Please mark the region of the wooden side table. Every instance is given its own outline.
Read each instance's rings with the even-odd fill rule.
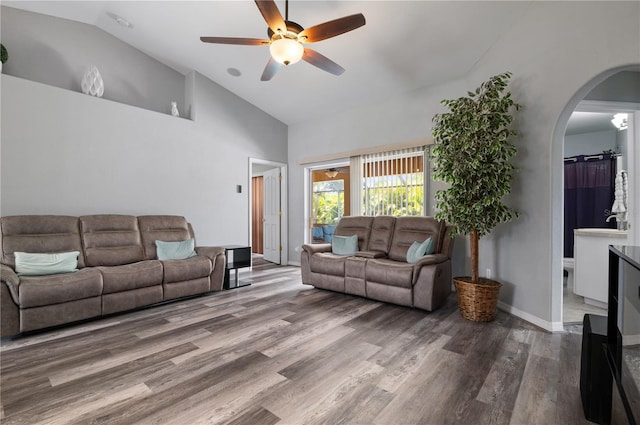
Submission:
[[[222,247],[225,248],[226,262],[223,289],[232,289],[252,285],[248,282],[238,281],[238,269],[252,266],[251,265],[251,260],[252,252],[250,246],[234,245],[227,245]],[[230,277],[230,271],[234,271],[235,275],[235,279],[231,282]]]

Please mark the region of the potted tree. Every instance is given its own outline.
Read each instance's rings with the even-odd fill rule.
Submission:
[[[508,221],[517,216],[517,212],[503,203],[503,197],[510,192],[512,176],[516,168],[509,161],[516,153],[517,149],[510,139],[518,133],[509,127],[513,119],[511,112],[521,107],[512,100],[510,92],[505,91],[512,73],[507,72],[491,78],[465,97],[440,102],[449,108],[449,112],[435,115],[433,119],[433,135],[435,144],[432,150],[434,165],[433,174],[435,179],[448,183],[449,187],[435,193],[437,213],[436,217],[456,226],[454,234],[470,235],[471,276],[455,277],[454,281],[461,313],[464,318],[476,321],[490,321],[495,318],[501,282],[479,277],[478,252],[479,239],[490,232],[499,223]]]

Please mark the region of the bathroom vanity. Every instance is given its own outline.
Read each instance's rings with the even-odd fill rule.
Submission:
[[[627,231],[611,229],[597,229],[574,229],[574,251],[575,269],[573,290],[575,294],[584,297],[585,303],[606,309],[608,301],[608,245],[625,245],[627,240]]]

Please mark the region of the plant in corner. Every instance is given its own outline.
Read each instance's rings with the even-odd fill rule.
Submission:
[[[435,115],[433,119],[433,135],[435,144],[432,150],[434,165],[433,174],[435,179],[448,183],[449,187],[435,193],[437,213],[436,217],[454,225],[456,234],[470,235],[471,255],[471,277],[454,277],[460,312],[464,318],[477,321],[492,321],[496,314],[500,283],[489,279],[479,277],[478,266],[478,243],[480,238],[488,234],[499,223],[508,221],[517,216],[517,212],[503,203],[503,197],[510,193],[512,176],[516,169],[509,161],[518,151],[510,139],[518,133],[509,127],[513,118],[511,112],[521,107],[512,100],[510,92],[505,91],[511,76],[510,71],[491,78],[465,97],[440,102],[449,108],[449,112]]]

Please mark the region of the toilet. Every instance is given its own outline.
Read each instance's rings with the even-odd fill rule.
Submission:
[[[574,279],[574,258],[563,258],[563,269],[568,272],[566,273],[568,274],[567,279],[567,290],[573,291]]]

